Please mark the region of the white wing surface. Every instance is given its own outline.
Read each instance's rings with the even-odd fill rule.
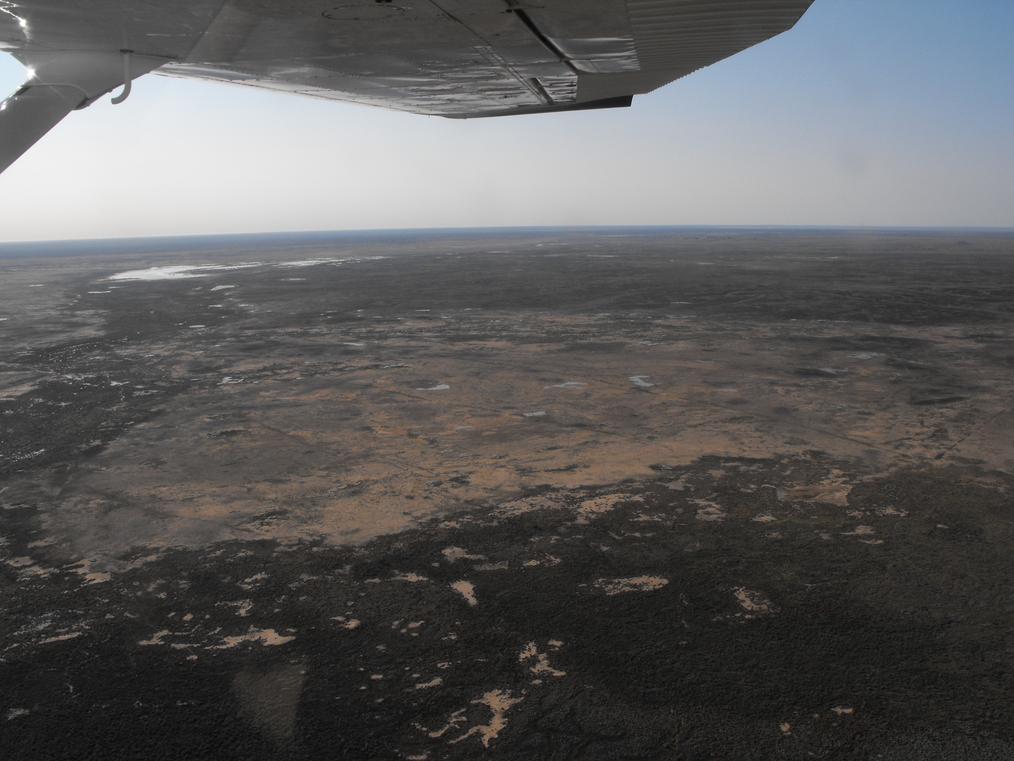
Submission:
[[[813,0],[306,0],[0,0],[0,44],[35,73],[0,109],[0,172],[67,114],[149,70],[173,76],[218,80],[425,114],[464,118],[630,105],[633,96],[651,91],[791,28]]]

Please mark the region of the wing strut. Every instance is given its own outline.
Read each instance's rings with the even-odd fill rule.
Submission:
[[[133,54],[123,51],[106,53],[98,52],[75,51],[73,52],[37,53],[21,59],[28,69],[30,77],[19,90],[0,104],[0,173],[9,166],[71,111],[85,108],[101,96],[122,85],[124,89],[114,102],[123,102],[129,94],[132,80],[166,63],[168,59]]]

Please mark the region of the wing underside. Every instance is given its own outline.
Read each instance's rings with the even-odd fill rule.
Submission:
[[[17,120],[0,111],[0,136],[11,148],[0,148],[0,162],[28,140],[21,131],[40,128],[70,110],[137,74],[105,75],[118,70],[121,51],[129,50],[140,61],[166,75],[217,80],[425,114],[462,118],[628,105],[631,97],[654,89],[769,38],[793,26],[813,0],[383,0],[124,0],[0,0],[0,45],[38,73],[18,103],[7,100],[8,111],[22,114]],[[55,75],[62,81],[47,81],[42,70],[54,57],[66,65]],[[80,98],[61,86],[75,86],[75,71],[90,82]],[[89,69],[93,64],[103,69],[100,77]]]

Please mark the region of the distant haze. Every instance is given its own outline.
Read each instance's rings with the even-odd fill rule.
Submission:
[[[0,241],[319,229],[606,224],[1014,226],[1014,4],[1007,0],[818,0],[795,30],[641,99],[628,110],[462,121],[423,117],[230,86],[149,76],[137,82],[128,103],[115,107],[104,101],[70,117],[0,178]],[[14,91],[25,76],[15,61],[0,59],[0,91]]]

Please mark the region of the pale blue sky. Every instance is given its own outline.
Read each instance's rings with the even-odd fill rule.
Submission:
[[[254,231],[510,225],[654,224],[1014,226],[1014,1],[1002,0],[817,0],[795,30],[634,102],[633,109],[462,122],[410,115],[235,87],[149,76],[137,82],[128,103],[114,108],[105,101],[71,116],[0,178],[0,240],[16,240]],[[0,91],[15,90],[24,75],[14,61],[0,58]]]

